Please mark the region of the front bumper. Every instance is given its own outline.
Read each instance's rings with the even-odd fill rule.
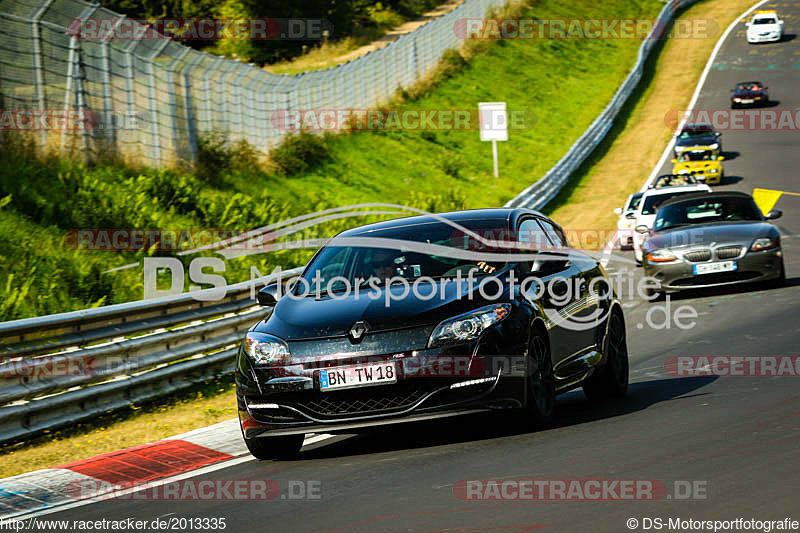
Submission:
[[[773,34],[764,36],[760,35],[751,35],[747,34],[747,42],[753,44],[768,42],[776,42],[781,40],[783,34],[776,34],[778,35]]]
[[[471,412],[522,407],[524,403],[527,358],[521,355],[496,355],[501,354],[524,354],[525,336],[501,330],[489,330],[479,341],[462,345],[402,351],[386,354],[366,353],[362,354],[344,353],[338,344],[320,346],[325,350],[332,349],[335,354],[307,358],[290,366],[259,369],[248,366],[240,357],[236,373],[238,412],[243,433],[246,438],[320,432],[350,431],[378,425],[451,416]],[[389,362],[395,362],[397,383],[358,387],[341,390],[321,391],[319,375],[321,369],[355,365]],[[407,341],[417,335],[412,329],[405,332]],[[513,328],[513,319],[500,324],[505,328]],[[427,340],[428,330],[418,333]]]
[[[693,263],[682,259],[667,263],[652,263],[648,261],[644,262],[645,275],[652,277],[660,282],[662,290],[682,290],[767,281],[776,279],[780,276],[782,260],[782,252],[780,248],[759,252],[748,252],[738,258],[731,260],[736,262],[737,267],[736,271],[707,274],[693,275],[693,265],[703,263]],[[715,259],[704,263],[720,262],[724,260]]]

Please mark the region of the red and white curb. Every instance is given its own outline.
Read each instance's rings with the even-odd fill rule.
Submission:
[[[115,492],[121,488],[127,492],[155,481],[161,481],[240,457],[239,462],[254,460],[248,453],[240,432],[238,420],[233,419],[159,441],[104,454],[52,468],[30,472],[0,480],[0,518],[4,519],[28,515],[63,506],[90,503],[111,492]],[[306,435],[305,445],[328,439],[331,435]],[[99,489],[86,494],[85,487],[94,487]]]

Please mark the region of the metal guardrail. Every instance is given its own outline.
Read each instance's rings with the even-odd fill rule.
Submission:
[[[608,105],[567,152],[545,175],[504,205],[508,207],[523,207],[540,210],[556,196],[568,182],[572,175],[603,140],[610,129],[619,112],[635,89],[643,74],[644,65],[654,45],[661,39],[665,38],[665,33],[677,11],[697,2],[699,0],[671,0],[662,9],[653,28],[639,49],[636,63]]]
[[[0,323],[0,442],[14,440],[79,422],[109,411],[167,394],[231,371],[233,358],[244,332],[263,316],[263,312],[250,297],[251,286],[273,282],[276,276],[266,276],[255,280],[227,286],[225,299],[211,303],[202,300],[194,293]],[[299,275],[302,267],[280,273],[283,280]]]
[[[164,395],[229,371],[242,333],[260,318],[261,313],[249,297],[251,281],[228,286],[225,299],[212,303],[201,301],[193,293],[0,323],[0,443],[73,424],[100,414]],[[560,161],[542,178],[505,205],[540,209],[562,189],[571,175],[605,137],[619,111],[635,88],[642,75],[644,63],[656,41],[656,34],[651,33],[640,48],[636,64],[610,103]],[[659,16],[654,32],[666,29],[677,10],[698,0],[673,0],[666,4]],[[76,375],[26,374],[24,363],[32,363],[35,370],[66,362],[75,363]],[[282,272],[284,279],[300,274],[302,268]],[[275,278],[268,276],[254,281],[265,284]]]

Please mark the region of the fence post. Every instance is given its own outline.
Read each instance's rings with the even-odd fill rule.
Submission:
[[[46,11],[55,0],[46,0],[32,16],[33,62],[35,90],[37,103],[40,114],[44,114],[46,107],[42,58],[40,27],[40,21]],[[47,137],[47,129],[42,128],[41,133],[41,139],[42,149],[46,149]]]
[[[218,57],[216,61],[209,65],[204,71],[202,75],[203,77],[203,90],[205,98],[204,106],[206,113],[206,118],[208,125],[206,129],[207,132],[214,130],[214,122],[212,118],[212,99],[213,101],[209,76],[211,72],[216,70],[218,66],[225,62],[225,58]]]
[[[70,43],[68,59],[68,67],[64,106],[65,127],[62,131],[61,147],[63,152],[66,145],[67,126],[70,115],[70,106],[73,104],[78,112],[77,115],[83,123],[85,107],[81,70],[82,66],[80,54],[79,36],[82,29],[83,21],[93,14],[98,8],[100,4],[91,4],[85,9],[78,18],[80,21],[79,29],[75,34],[70,36]],[[84,159],[88,150],[88,143],[86,132],[81,131],[81,142]],[[80,126],[82,130],[85,130],[84,126]]]
[[[108,48],[110,40],[115,34],[117,27],[126,17],[126,15],[121,15],[107,36],[103,36],[101,43],[102,79],[102,88],[104,112],[105,136],[113,142],[116,141],[116,129],[114,125],[111,93],[110,65]]]
[[[184,72],[184,95],[186,107],[186,114],[189,144],[192,160],[196,158],[198,150],[197,127],[198,125],[194,110],[194,100],[193,87],[191,83],[191,74],[195,67],[206,56],[202,53],[197,53],[195,59],[189,64]]]
[[[150,56],[146,58],[147,64],[148,95],[151,124],[151,128],[154,156],[153,160],[158,164],[162,163],[160,136],[157,114],[157,103],[155,91],[155,81],[153,65],[155,58],[164,50],[171,40],[165,37],[163,43],[154,49]]]
[[[171,134],[173,145],[173,151],[175,156],[179,153],[178,146],[178,132],[179,126],[177,118],[177,111],[175,90],[174,77],[174,73],[175,65],[184,58],[192,48],[186,47],[177,55],[173,59],[166,67],[167,75],[167,80],[168,100],[171,128]]]

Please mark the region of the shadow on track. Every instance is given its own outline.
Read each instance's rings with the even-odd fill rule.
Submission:
[[[428,422],[410,423],[380,427],[353,437],[311,449],[300,454],[298,460],[334,458],[430,447],[508,437],[530,433],[545,433],[549,430],[532,430],[526,427],[523,413],[509,411],[465,416]],[[715,380],[715,376],[703,376],[655,380],[631,383],[627,398],[601,403],[589,402],[581,391],[574,391],[559,397],[553,429],[570,427],[588,422],[622,416],[643,410],[654,404],[675,399],[695,391]]]

